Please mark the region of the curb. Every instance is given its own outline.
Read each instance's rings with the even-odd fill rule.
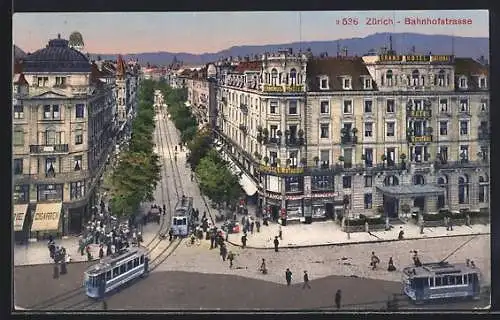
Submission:
[[[17,268],[24,268],[40,266],[49,265],[56,265],[52,262],[50,263],[40,263],[24,264],[14,265],[14,269]],[[67,263],[67,267],[68,266],[76,264],[82,264],[87,263],[89,264],[94,263],[99,261],[99,259],[94,259],[96,260],[88,261],[73,261],[69,263]]]
[[[343,246],[361,244],[377,243],[392,242],[398,242],[420,240],[427,239],[446,238],[461,237],[472,236],[491,235],[491,233],[477,233],[473,234],[450,235],[444,236],[438,236],[422,238],[405,238],[401,240],[396,239],[367,241],[346,242],[342,243],[328,243],[308,245],[292,246],[279,246],[279,249],[290,249],[313,248],[319,247],[338,246]],[[251,249],[262,250],[274,250],[274,247],[260,247],[246,246],[245,248]],[[225,241],[235,247],[242,247],[242,245],[238,244],[228,240],[229,241]]]

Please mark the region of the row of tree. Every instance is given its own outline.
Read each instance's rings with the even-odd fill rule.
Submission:
[[[111,181],[112,186],[111,195],[111,210],[115,215],[122,216],[129,216],[134,215],[137,211],[141,202],[154,200],[153,193],[160,179],[160,164],[158,155],[154,151],[153,135],[155,128],[155,113],[153,105],[155,84],[152,80],[145,80],[141,82],[138,92],[138,106],[137,115],[132,124],[132,129],[131,138],[127,148],[120,153],[118,163],[112,174]]]
[[[212,148],[212,133],[208,125],[199,130],[196,118],[192,114],[190,108],[183,103],[187,100],[187,93],[186,89],[173,89],[163,83],[157,87],[162,91],[171,118],[181,135],[181,141],[187,144],[190,152],[188,157],[188,161],[192,169],[195,173],[202,193],[219,206],[223,204],[232,204],[238,199],[241,193],[241,189],[239,183],[239,177],[235,175],[229,170],[228,163],[222,159],[218,152]]]

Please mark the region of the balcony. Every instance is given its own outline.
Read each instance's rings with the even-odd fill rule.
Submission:
[[[30,153],[40,154],[67,153],[69,150],[69,145],[67,144],[57,144],[53,145],[30,145]]]
[[[279,93],[283,93],[284,91],[284,90],[283,86],[279,85],[264,85],[263,87],[263,91],[266,92]]]
[[[433,136],[431,135],[425,135],[419,136],[409,135],[408,138],[408,142],[411,143],[415,144],[424,143],[431,143],[433,140]]]
[[[285,87],[285,92],[303,92],[304,90],[304,86],[302,85],[288,85],[286,86]]]
[[[227,98],[226,97],[222,97],[221,99],[222,103],[226,104],[227,102]]]
[[[241,103],[240,106],[240,108],[244,114],[247,114],[248,112],[248,108],[247,104]]]
[[[410,110],[408,116],[414,118],[430,118],[432,115],[432,111],[430,110]]]
[[[316,167],[309,167],[305,168],[305,173],[312,175],[334,175],[344,173],[359,173],[363,172],[372,173],[394,171],[401,171],[407,169],[407,165],[403,163],[393,163],[389,164],[377,164],[374,166],[369,166],[362,164],[343,164],[345,165],[338,164],[334,165],[324,164],[319,165]]]
[[[343,135],[345,136],[341,136],[341,144],[344,145],[355,145],[357,142],[358,137],[353,135]]]
[[[292,146],[292,147],[296,146],[300,146],[304,145],[304,138],[297,138],[293,137],[291,138],[287,138],[285,142],[287,146]]]
[[[240,123],[239,128],[242,132],[246,134],[247,132],[247,126],[243,124],[241,124]]]

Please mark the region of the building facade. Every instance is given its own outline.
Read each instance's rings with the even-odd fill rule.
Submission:
[[[199,70],[193,70],[186,80],[186,85],[188,97],[187,103],[186,105],[190,107],[193,115],[195,116],[200,127],[208,124],[213,128],[215,125],[217,117],[216,115],[217,105],[217,90],[216,69],[214,65],[210,64]]]
[[[408,204],[413,212],[437,212],[440,208],[455,211],[467,209],[476,211],[489,208],[489,112],[488,68],[471,58],[456,58],[452,56],[386,55],[358,57],[314,57],[310,55],[297,55],[284,51],[273,55],[264,55],[260,60],[243,62],[220,78],[218,102],[219,116],[216,130],[234,161],[245,171],[258,190],[260,206],[270,210],[276,218],[281,212],[289,217],[338,217],[343,214],[344,204],[349,215],[372,215],[382,212],[390,218],[401,217],[403,204]]]
[[[98,79],[103,77],[95,64],[91,64],[85,55],[67,45],[69,41],[59,38],[50,40],[48,46],[29,55],[24,59],[14,82],[13,121],[13,152],[14,210],[19,230],[36,236],[49,232],[56,232],[64,234],[80,232],[84,218],[90,216],[91,208],[96,202],[95,193],[104,169],[107,158],[114,145],[112,130],[113,109],[115,104],[112,86]]]

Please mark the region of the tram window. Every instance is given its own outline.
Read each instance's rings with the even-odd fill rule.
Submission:
[[[100,273],[98,277],[97,278],[97,282],[98,280],[97,285],[99,286],[103,281],[104,283],[105,278],[105,274],[103,272],[101,275]]]
[[[448,281],[449,285],[454,285],[456,284],[455,280],[455,276],[448,276]]]
[[[126,265],[124,264],[119,267],[120,269],[120,274],[127,272],[126,271]]]
[[[139,258],[135,258],[133,262],[134,267],[140,266],[139,265]]]
[[[113,270],[113,277],[117,277],[119,274],[119,268],[117,267],[116,266]]]
[[[464,274],[463,277],[463,282],[464,284],[468,284],[468,279],[467,274]]]
[[[446,276],[445,275],[442,279],[442,285],[445,286],[449,284],[448,281],[448,277]]]
[[[442,278],[440,277],[436,277],[435,280],[435,286],[441,286],[442,284]]]
[[[467,276],[469,284],[470,283],[474,282],[473,281],[473,279],[472,274],[468,274]]]
[[[143,264],[144,264],[144,256],[141,256],[140,259],[140,263]]]
[[[434,287],[434,278],[429,278],[429,287]]]
[[[127,264],[127,269],[129,270],[133,269],[133,261],[129,261]]]
[[[112,278],[111,273],[111,271],[107,271],[109,272],[106,272],[106,281],[110,280]]]
[[[461,276],[456,276],[456,280],[455,280],[457,285],[459,285],[463,284],[463,277]]]
[[[182,220],[182,224],[185,225],[186,225],[186,218],[183,218]]]

